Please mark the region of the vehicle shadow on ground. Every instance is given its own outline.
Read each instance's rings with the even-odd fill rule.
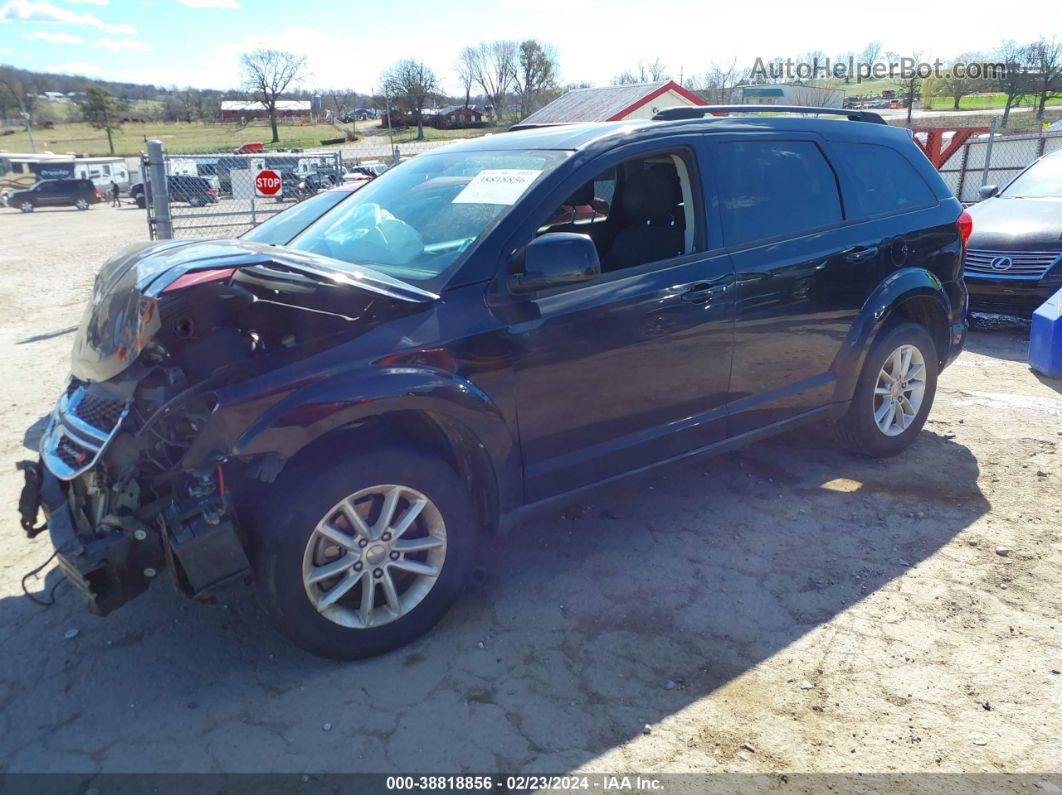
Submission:
[[[83,614],[71,587],[61,585],[57,606],[45,610],[21,596],[0,600],[4,713],[21,716],[19,732],[5,732],[0,751],[10,770],[484,771],[570,771],[655,726],[774,655],[791,654],[794,643],[903,576],[983,515],[990,506],[978,487],[978,463],[967,447],[927,430],[905,454],[885,461],[854,457],[836,449],[815,431],[804,431],[718,458],[683,462],[597,490],[566,508],[531,519],[504,538],[486,541],[481,557],[487,583],[469,592],[432,633],[397,652],[354,664],[323,661],[290,646],[270,627],[248,589],[228,590],[212,606],[187,602],[160,581],[143,597],[103,620]],[[816,662],[794,659],[791,699],[804,699],[833,710],[833,703],[816,684]],[[699,724],[685,740],[732,755],[753,737],[721,737]],[[43,596],[57,574],[27,584],[32,592]],[[50,551],[46,537],[36,542],[42,562]],[[857,649],[866,622],[850,637]]]

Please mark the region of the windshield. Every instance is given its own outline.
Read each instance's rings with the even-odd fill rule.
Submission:
[[[317,221],[290,243],[290,248],[320,254],[341,261],[367,266],[403,280],[421,284],[438,282],[460,265],[473,245],[488,233],[529,188],[570,154],[562,151],[512,151],[423,154],[385,172]]]
[[[1029,198],[1062,197],[1062,156],[1053,156],[1041,160],[1016,178],[1001,194],[1009,198]]]
[[[353,193],[348,191],[329,191],[316,194],[275,215],[242,235],[242,239],[269,245],[285,245],[308,226]]]

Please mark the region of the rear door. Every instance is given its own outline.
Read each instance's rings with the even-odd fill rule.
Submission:
[[[880,230],[876,221],[847,218],[838,173],[825,154],[825,143],[813,134],[765,134],[712,140],[718,177],[716,185],[723,238],[734,264],[736,313],[734,359],[731,383],[730,429],[733,435],[780,422],[833,401],[837,375],[832,366],[869,291],[878,282],[882,258]]]

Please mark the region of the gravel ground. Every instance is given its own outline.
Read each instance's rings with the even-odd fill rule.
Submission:
[[[0,212],[0,492],[5,510],[0,513],[0,771],[429,771],[1060,772],[1062,724],[1062,493],[1062,382],[1038,378],[1023,364],[1026,330],[996,323],[972,334],[967,352],[942,376],[936,406],[920,440],[901,457],[878,462],[844,455],[811,430],[719,458],[676,465],[599,491],[559,512],[545,514],[483,549],[487,583],[469,594],[426,639],[386,656],[357,664],[325,663],[290,646],[271,629],[246,588],[226,592],[216,604],[189,603],[163,583],[104,620],[84,613],[73,591],[63,585],[53,608],[37,607],[21,594],[20,578],[51,554],[46,536],[27,542],[18,526],[16,460],[32,456],[23,436],[49,412],[63,384],[71,338],[97,268],[114,248],[147,235],[142,210],[99,207],[86,211]],[[59,576],[55,571],[27,583],[41,595]]]

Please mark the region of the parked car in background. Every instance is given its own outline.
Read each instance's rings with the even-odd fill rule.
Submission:
[[[103,200],[99,191],[90,179],[51,179],[38,181],[33,187],[14,191],[7,195],[7,204],[24,212],[30,212],[39,207],[75,207],[79,210],[87,210],[91,206]]]
[[[353,179],[357,179],[359,175],[366,176],[372,178],[376,177],[383,173],[390,168],[390,164],[379,162],[367,162],[344,167],[343,180]]]
[[[967,209],[974,223],[964,263],[964,274],[969,291],[971,310],[996,312],[1027,317],[1048,298],[1062,287],[1062,149],[1038,159],[1001,190],[992,184],[979,189],[983,200]]]
[[[168,189],[171,202],[187,203],[195,208],[218,202],[220,193],[217,177],[206,177],[183,175],[168,175],[167,180]],[[146,208],[146,200],[144,184],[140,181],[131,186],[129,194],[139,208]]]
[[[853,119],[699,117],[706,110],[686,107],[648,121],[558,126],[454,143],[389,170],[318,216],[309,202],[278,216],[273,239],[164,241],[123,249],[104,265],[72,349],[72,375],[41,438],[41,462],[23,462],[22,526],[34,535],[41,503],[59,566],[97,613],[111,612],[163,578],[198,599],[251,574],[269,614],[293,640],[318,654],[347,659],[379,654],[415,639],[436,623],[462,591],[483,535],[511,527],[530,510],[570,498],[577,490],[697,453],[718,453],[816,421],[829,421],[844,445],[867,457],[897,455],[917,439],[933,403],[938,373],[961,353],[966,333],[962,255],[970,219],[908,133],[871,114],[836,111]],[[756,109],[727,105],[733,115]]]
[[[261,142],[247,142],[238,147],[233,150],[233,154],[256,154],[264,151],[264,144]]]

